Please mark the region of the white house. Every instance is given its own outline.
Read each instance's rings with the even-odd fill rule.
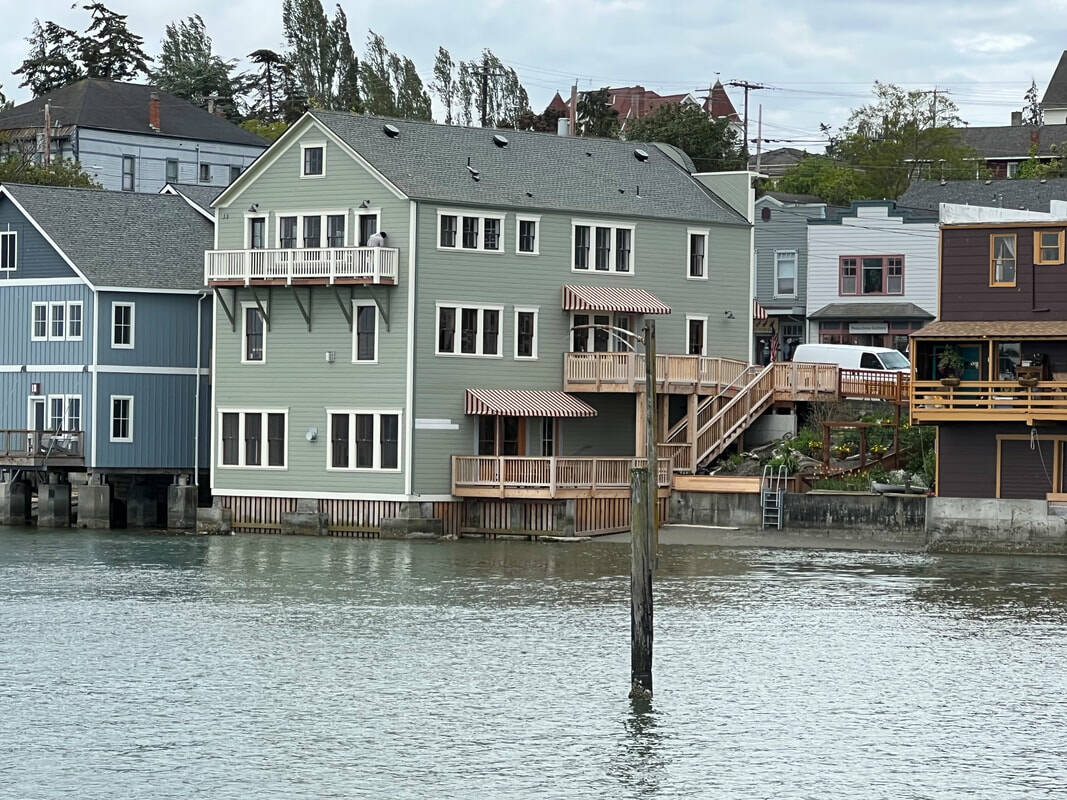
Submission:
[[[890,201],[855,201],[849,210],[807,221],[808,250],[806,311],[809,342],[837,343],[895,347],[906,352],[909,334],[937,316],[938,216],[899,208]]]

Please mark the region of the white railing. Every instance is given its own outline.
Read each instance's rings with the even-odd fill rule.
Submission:
[[[396,283],[398,279],[398,250],[394,248],[362,247],[339,248],[214,250],[205,252],[205,284],[216,282],[241,282],[248,285],[254,281],[276,281],[325,280],[332,283],[338,280],[364,279],[374,283]]]
[[[529,496],[533,490],[546,497],[556,497],[560,491],[611,489],[629,489],[631,482],[630,469],[647,464],[644,458],[613,457],[593,458],[569,457],[509,457],[487,456],[453,456],[453,494],[462,495],[465,489],[491,489],[506,497],[512,490],[518,495]],[[672,458],[657,458],[657,483],[660,488],[670,487],[672,476]]]

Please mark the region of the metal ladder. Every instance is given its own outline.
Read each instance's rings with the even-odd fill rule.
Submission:
[[[788,473],[784,465],[780,465],[775,473],[775,468],[770,465],[765,465],[762,473],[760,491],[762,515],[762,528],[773,526],[780,530],[782,526],[782,513],[783,499],[787,486]]]

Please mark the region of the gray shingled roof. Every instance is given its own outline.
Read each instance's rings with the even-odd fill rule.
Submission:
[[[510,130],[472,128],[315,110],[311,114],[359,153],[409,197],[436,202],[647,217],[746,225],[744,218],[688,174],[657,147],[640,143]],[[387,122],[401,131],[394,139],[382,131]],[[508,139],[507,147],[495,146],[493,139],[496,133]],[[648,161],[639,161],[633,153],[639,147],[648,154]],[[475,182],[468,170],[468,159],[480,178]]]
[[[1031,146],[1036,142],[1038,146],[1038,155],[1046,156],[1063,155],[1067,148],[1067,124],[1031,126],[1018,125],[1014,126],[970,127],[958,129],[962,143],[974,148],[984,158],[992,159],[1001,158],[1013,158],[1024,159],[1028,158]]]
[[[940,203],[951,203],[987,207],[998,207],[1045,212],[1050,211],[1050,200],[1067,200],[1067,178],[1040,179],[1007,179],[984,181],[948,181],[942,185],[939,181],[925,180],[914,180],[897,202],[900,207],[937,211]]]
[[[1049,82],[1041,102],[1042,106],[1062,107],[1067,105],[1067,49],[1062,54],[1052,77]]]
[[[767,191],[760,197],[768,197],[786,204],[824,204],[823,200],[817,196],[809,194],[790,193],[775,191]]]
[[[209,113],[191,103],[147,85],[92,79],[83,79],[0,113],[0,131],[43,126],[43,112],[45,101],[50,102],[52,123],[60,125],[76,125],[82,127],[261,147],[265,149],[270,144],[260,137],[222,118]],[[155,132],[149,125],[149,96],[154,91],[158,93],[160,102],[160,132]]]
[[[169,183],[167,185],[200,208],[207,214],[213,217],[214,212],[210,205],[218,195],[223,191],[225,187],[207,186],[195,184]]]
[[[203,285],[203,253],[213,246],[213,225],[178,196],[13,184],[4,184],[5,188],[78,268],[94,286],[153,289],[200,289]]]
[[[934,315],[927,312],[913,303],[904,302],[898,303],[858,303],[830,303],[808,316],[812,319],[865,319],[869,318],[886,319],[933,319]]]

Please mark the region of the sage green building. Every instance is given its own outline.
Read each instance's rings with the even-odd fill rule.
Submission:
[[[658,353],[745,359],[750,351],[752,193],[749,173],[697,174],[687,156],[670,146],[451,126],[318,111],[309,112],[216,199],[216,243],[205,259],[205,282],[214,289],[212,488],[216,497],[385,502],[454,502],[454,456],[486,456],[491,461],[466,467],[483,472],[495,457],[528,458],[531,475],[551,459],[635,456],[637,392],[630,381],[605,390],[589,368],[609,378],[634,367],[630,340],[620,329],[639,331],[647,312],[657,313]],[[663,405],[664,427],[684,411],[685,399]],[[536,498],[536,478],[527,476],[512,487]],[[564,372],[592,383],[589,391],[576,391]],[[506,496],[501,474],[483,476]],[[571,353],[604,354],[574,360]]]

